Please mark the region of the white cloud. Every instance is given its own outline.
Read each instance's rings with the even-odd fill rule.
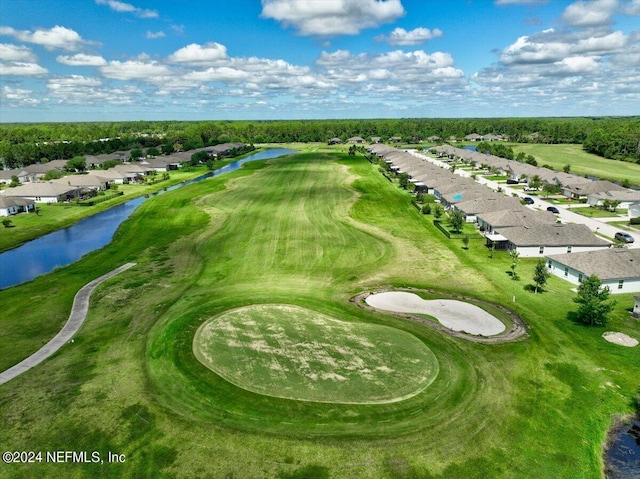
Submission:
[[[384,41],[393,46],[397,46],[416,45],[428,40],[429,40],[443,36],[443,32],[437,28],[432,30],[420,27],[410,31],[408,31],[402,28],[398,27],[391,32],[388,36],[381,35],[375,38],[378,41]]]
[[[155,32],[147,31],[145,36],[146,36],[147,39],[156,39],[165,37],[166,35],[164,31],[159,31]]]
[[[9,63],[0,63],[0,75],[32,76],[37,76],[44,75],[48,73],[47,69],[35,63],[17,62],[13,62]]]
[[[168,61],[172,63],[183,64],[193,66],[207,66],[214,65],[228,58],[225,46],[215,42],[202,45],[193,43],[178,50],[168,57]]]
[[[556,65],[561,73],[576,75],[590,74],[599,71],[600,66],[594,57],[570,57],[556,63]]]
[[[15,45],[11,44],[6,44],[0,43],[0,61],[19,62],[30,62],[32,63],[36,61],[36,57],[33,53],[28,47]]]
[[[26,30],[22,31],[16,30],[10,27],[0,27],[0,35],[9,35],[21,41],[40,45],[49,50],[57,49],[62,49],[70,51],[78,50],[81,46],[85,45],[94,44],[94,42],[90,42],[83,39],[78,33],[71,29],[57,25],[50,29],[38,29],[34,32]]]
[[[16,88],[12,88],[8,86],[4,86],[0,93],[0,97],[4,103],[13,107],[35,106],[39,104],[40,100],[33,98],[33,93],[31,90]]]
[[[56,58],[56,61],[62,64],[70,66],[102,66],[107,64],[106,60],[102,56],[98,55],[92,55],[79,53],[71,56],[67,55],[61,55]]]
[[[136,16],[140,18],[157,18],[160,14],[155,10],[144,9],[116,0],[95,0],[97,4],[102,5],[106,5],[112,10],[121,13],[132,13]]]
[[[169,67],[156,61],[149,61],[145,59],[138,60],[118,61],[111,61],[106,65],[99,67],[100,72],[107,78],[126,81],[131,80],[136,80],[145,81],[151,83],[157,83],[161,82],[172,73]]]
[[[584,27],[599,26],[611,24],[611,17],[618,9],[618,0],[580,0],[568,6],[563,13],[562,18],[565,23],[572,26]]]
[[[288,26],[294,26],[300,35],[322,36],[345,35],[354,35],[367,28],[373,28],[385,23],[389,23],[403,16],[405,12],[400,0],[262,0],[263,9],[261,16],[265,18],[271,18]]]

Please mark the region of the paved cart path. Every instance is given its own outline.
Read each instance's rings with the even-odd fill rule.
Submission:
[[[88,283],[80,289],[75,296],[71,312],[69,318],[59,333],[40,349],[36,352],[19,363],[1,373],[0,374],[0,385],[5,383],[34,367],[55,353],[70,340],[81,327],[87,315],[91,293],[98,285],[116,275],[134,266],[136,263],[127,263],[96,279]]]

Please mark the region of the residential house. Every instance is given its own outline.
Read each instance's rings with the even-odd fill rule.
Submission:
[[[53,160],[46,163],[40,163],[28,165],[24,169],[29,175],[28,179],[31,183],[39,180],[43,178],[48,172],[53,170],[64,171],[67,161],[68,160]]]
[[[640,318],[640,295],[636,295],[635,294],[634,299],[633,316],[636,318]]]
[[[328,140],[328,144],[331,145],[341,144],[344,142],[339,138],[335,137]]]
[[[362,144],[366,141],[363,138],[359,137],[352,137],[348,139],[347,140],[348,143],[358,144]]]
[[[618,208],[625,209],[629,209],[634,203],[640,203],[640,191],[628,189],[622,190],[607,191],[589,194],[587,197],[587,203],[591,206],[598,207],[603,206],[606,200],[619,202],[618,204]]]
[[[50,182],[37,182],[35,183],[28,183],[17,187],[2,191],[0,194],[5,197],[14,198],[20,198],[32,200],[38,203],[55,203],[67,201],[74,199],[80,196],[81,192],[81,188],[69,185],[63,185]]]
[[[583,181],[577,184],[565,184],[562,188],[564,197],[580,200],[583,199],[587,200],[589,195],[607,192],[613,192],[617,191],[621,192],[628,191],[628,189],[609,181],[604,180],[602,181]]]
[[[460,202],[454,205],[454,209],[462,212],[466,222],[476,222],[477,216],[483,213],[507,210],[514,210],[521,206],[520,201],[513,197],[503,195],[489,191],[486,196]]]
[[[23,198],[18,198],[6,197],[0,194],[0,217],[4,217],[14,215],[19,213],[26,212],[35,211],[35,201],[29,199]]]
[[[595,235],[586,225],[580,224],[540,224],[532,226],[518,226],[501,228],[494,230],[493,241],[499,242],[506,241],[505,249],[518,251],[521,257],[540,257],[551,254],[573,253],[606,249],[610,247],[611,243]]]
[[[55,180],[51,182],[63,185],[68,185],[78,187],[85,191],[90,191],[97,192],[106,190],[110,181],[109,179],[97,174],[88,174],[84,175],[71,175]]]
[[[554,255],[547,256],[547,267],[551,273],[574,284],[578,285],[589,276],[597,276],[602,282],[603,286],[609,287],[611,294],[640,292],[640,249],[611,248],[606,250]],[[638,308],[638,299],[636,299],[636,308]]]

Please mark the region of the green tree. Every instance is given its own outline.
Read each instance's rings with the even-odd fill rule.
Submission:
[[[545,183],[542,189],[546,199],[550,195],[559,194],[561,190],[561,189],[558,185],[550,183]]]
[[[563,166],[563,172],[568,173],[570,173],[571,169],[571,168],[570,164],[567,164]]]
[[[11,226],[12,222],[13,221],[9,219],[5,219],[1,221],[3,222],[2,223],[5,228],[9,228]]]
[[[458,210],[454,210],[449,213],[449,224],[455,233],[461,233],[465,222],[465,220],[462,212]]]
[[[542,181],[540,176],[536,174],[531,177],[528,182],[528,187],[534,189],[540,189],[542,186]]]
[[[62,171],[61,171],[57,169],[53,169],[45,173],[43,180],[47,181],[49,180],[58,179],[64,176]]]
[[[149,157],[156,157],[160,155],[160,152],[157,147],[151,147],[146,150],[146,155]]]
[[[535,293],[545,285],[550,275],[545,262],[544,258],[540,258],[536,264],[534,271],[533,279],[535,284]]]
[[[76,156],[66,162],[65,167],[66,171],[74,171],[81,172],[86,170],[86,161],[84,157],[80,156]]]
[[[433,211],[434,217],[434,221],[435,221],[439,222],[441,217],[442,217],[443,211],[442,206],[438,204],[436,204]]]
[[[410,177],[411,176],[407,173],[401,173],[399,176],[399,183],[401,187],[406,189],[408,185]]]
[[[615,308],[615,301],[608,301],[610,292],[608,287],[601,288],[602,282],[596,275],[585,278],[578,287],[577,296],[572,300],[579,305],[576,317],[582,323],[593,326],[605,326],[608,321],[608,314]]]
[[[20,185],[20,183],[19,179],[16,175],[12,175],[11,177],[11,181],[9,185],[9,187],[16,187]]]
[[[516,272],[517,267],[519,263],[519,252],[515,248],[511,250],[510,249],[509,254],[511,262],[510,266],[512,279],[517,281],[518,277],[518,276]]]
[[[144,155],[141,149],[139,148],[135,148],[131,150],[130,155],[130,160],[133,161],[138,161],[139,159],[144,157]]]

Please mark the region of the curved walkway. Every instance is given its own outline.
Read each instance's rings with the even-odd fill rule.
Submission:
[[[59,333],[40,349],[36,352],[19,363],[1,373],[0,374],[0,385],[5,383],[34,367],[55,353],[70,340],[81,327],[86,317],[88,311],[90,295],[98,285],[116,275],[134,266],[136,263],[127,263],[96,279],[88,283],[80,289],[75,296],[71,312],[69,318]]]
[[[352,296],[349,301],[353,303],[360,308],[374,311],[378,311],[412,321],[420,323],[426,326],[454,337],[477,343],[490,344],[496,344],[519,341],[523,341],[529,337],[527,331],[528,327],[524,321],[512,311],[496,303],[490,303],[510,315],[513,323],[509,331],[499,335],[488,337],[478,336],[459,331],[455,331],[442,325],[438,322],[427,319],[416,314],[406,313],[398,313],[379,309],[370,305],[365,301],[367,297],[373,294],[389,291],[390,290],[382,290],[380,291],[366,291]],[[414,293],[422,290],[409,288],[407,289],[397,289],[392,291],[405,291]],[[464,302],[465,297],[457,297]]]

